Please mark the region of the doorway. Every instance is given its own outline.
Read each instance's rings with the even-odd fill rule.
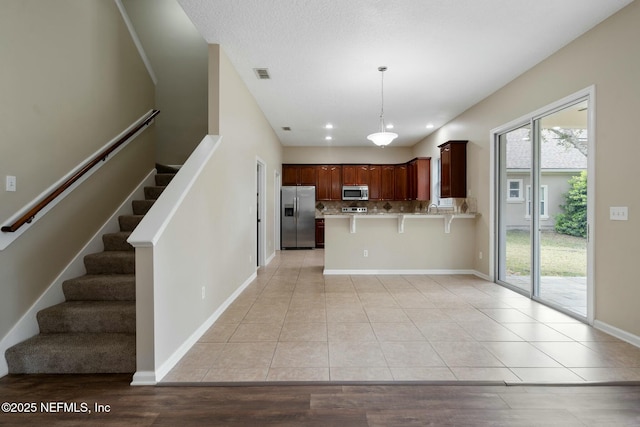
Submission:
[[[495,144],[496,184],[496,236],[495,277],[497,282],[572,316],[591,323],[593,318],[593,291],[592,256],[593,240],[590,233],[593,193],[593,159],[588,154],[593,152],[593,116],[592,112],[593,94],[590,90],[559,102],[492,132]]]

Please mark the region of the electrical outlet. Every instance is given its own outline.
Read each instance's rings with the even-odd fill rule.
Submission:
[[[610,220],[615,220],[624,221],[628,220],[628,207],[610,207]]]
[[[480,251],[478,257],[479,255],[479,259],[482,260],[483,258],[483,253],[484,252]]]
[[[206,289],[203,285],[201,291],[201,296],[203,300],[205,299],[205,295],[206,291],[204,290]]]
[[[363,252],[363,256],[366,257],[368,257],[368,250],[365,249]]]
[[[6,176],[6,191],[9,192],[15,192],[16,190],[16,177],[14,176]]]

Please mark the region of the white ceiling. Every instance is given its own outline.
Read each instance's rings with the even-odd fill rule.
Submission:
[[[378,130],[380,107],[380,65],[388,66],[388,71],[384,73],[385,121],[395,125],[394,131],[400,135],[393,145],[411,146],[433,131],[425,127],[429,123],[439,127],[527,70],[626,5],[633,0],[178,0],[208,43],[220,44],[245,82],[285,146],[346,146],[371,145],[365,136]],[[271,80],[258,80],[253,68],[269,68]],[[335,125],[331,132],[323,128],[326,122]],[[288,133],[282,130],[283,126],[292,127]],[[334,137],[331,141],[324,140],[327,135]]]

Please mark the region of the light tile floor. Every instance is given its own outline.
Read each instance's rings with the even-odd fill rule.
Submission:
[[[259,269],[257,277],[161,382],[171,382],[358,381],[496,381],[536,383],[566,383],[600,381],[640,381],[640,349],[500,286],[470,275],[322,276],[324,253],[321,249],[301,251],[281,251],[269,265]]]

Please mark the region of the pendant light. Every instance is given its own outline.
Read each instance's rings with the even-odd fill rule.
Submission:
[[[384,71],[388,70],[386,66],[380,66],[377,70],[381,72],[381,96],[382,102],[381,102],[380,125],[380,131],[376,133],[373,133],[367,136],[367,139],[371,141],[378,146],[382,146],[383,147],[391,143],[394,139],[398,137],[397,133],[390,132],[386,132],[384,121],[384,92],[383,79]]]

